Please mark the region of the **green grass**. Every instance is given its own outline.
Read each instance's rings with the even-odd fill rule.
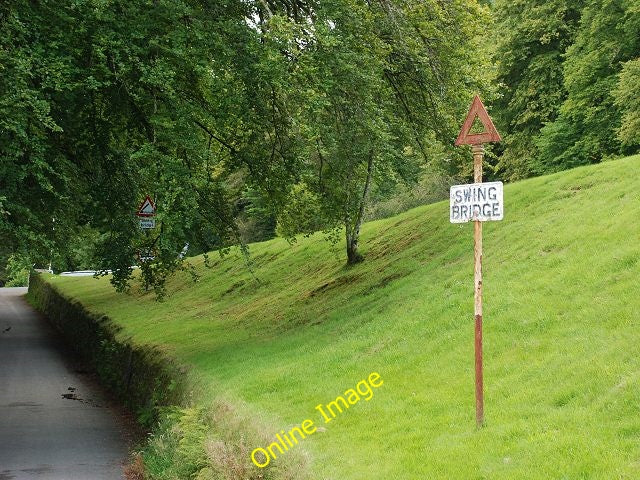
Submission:
[[[484,224],[484,335],[486,428],[476,431],[474,416],[473,329],[473,225],[450,225],[447,202],[431,205],[364,225],[361,244],[366,261],[353,268],[344,268],[342,251],[334,252],[319,234],[291,246],[279,239],[250,246],[258,281],[254,280],[238,255],[215,259],[215,268],[205,269],[200,258],[193,259],[202,277],[198,284],[181,277],[171,281],[172,294],[162,303],[155,302],[152,295],[136,291],[128,295],[114,293],[107,281],[83,278],[52,278],[65,294],[78,298],[93,311],[108,313],[135,342],[159,345],[181,362],[191,366],[201,386],[200,402],[206,406],[221,397],[242,406],[273,434],[307,418],[322,422],[314,406],[330,401],[373,371],[379,372],[384,382],[370,401],[358,403],[295,448],[308,454],[311,479],[640,479],[640,233],[640,156],[636,156],[505,186],[505,219]]]

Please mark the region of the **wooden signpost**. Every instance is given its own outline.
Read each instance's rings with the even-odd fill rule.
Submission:
[[[477,427],[483,427],[484,421],[482,337],[482,222],[489,220],[501,220],[503,212],[502,197],[502,182],[496,182],[488,184],[482,184],[482,170],[484,154],[484,143],[502,141],[480,98],[476,95],[457,139],[455,145],[471,145],[474,162],[474,184],[455,186],[451,187],[450,219],[452,223],[460,223],[466,221],[474,221],[474,308],[475,330],[475,377],[476,421]],[[484,131],[480,133],[471,133],[471,129],[477,117],[484,127]]]

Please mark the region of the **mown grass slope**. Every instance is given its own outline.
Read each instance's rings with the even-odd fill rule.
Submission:
[[[79,299],[92,310],[109,314],[135,342],[158,344],[181,362],[192,366],[203,387],[200,401],[205,404],[221,396],[241,403],[274,433],[309,417],[327,429],[304,440],[296,449],[307,452],[312,479],[640,479],[640,223],[640,157],[636,156],[505,186],[505,220],[484,224],[484,247],[486,428],[477,431],[474,423],[472,225],[450,225],[447,202],[417,208],[396,217],[366,224],[361,237],[365,263],[345,269],[341,250],[335,253],[319,234],[291,246],[279,239],[250,246],[255,279],[237,254],[215,260],[214,268],[204,268],[201,258],[192,259],[203,278],[195,285],[185,277],[172,280],[170,296],[162,303],[137,290],[128,295],[114,293],[107,281],[88,278],[52,278],[63,293]],[[375,370],[385,382],[368,402],[361,401],[324,426],[314,406],[330,401]]]

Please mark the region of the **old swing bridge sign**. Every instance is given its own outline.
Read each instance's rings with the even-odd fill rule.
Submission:
[[[450,223],[463,223],[471,221],[495,221],[503,219],[503,182],[492,182],[482,183],[482,163],[484,155],[482,144],[492,142],[500,142],[501,138],[479,97],[475,96],[455,144],[456,146],[469,145],[473,146],[474,166],[474,179],[476,183],[464,185],[455,185],[450,188]],[[476,118],[482,123],[484,130],[480,133],[472,133],[471,130]]]
[[[488,182],[486,183],[478,183],[463,185],[455,185],[450,188],[450,223],[463,223],[471,221],[497,221],[503,219],[503,182]]]
[[[482,345],[482,324],[483,320],[482,303],[482,221],[503,220],[503,182],[482,183],[482,170],[484,154],[483,144],[491,142],[500,142],[501,138],[479,97],[476,95],[455,144],[456,146],[465,145],[471,145],[474,164],[474,184],[452,186],[450,190],[450,222],[455,223],[474,222],[474,313],[475,333],[474,337],[475,367],[476,426],[482,427],[484,423],[483,366]],[[481,133],[472,133],[472,127],[477,118],[484,127]]]

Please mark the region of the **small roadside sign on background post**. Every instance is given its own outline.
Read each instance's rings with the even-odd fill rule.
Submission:
[[[450,190],[450,223],[474,222],[474,309],[475,331],[475,379],[476,423],[477,427],[483,427],[484,421],[482,337],[482,221],[503,220],[503,187],[502,182],[482,183],[482,170],[484,155],[483,143],[500,142],[501,138],[478,95],[476,95],[457,139],[455,145],[471,145],[474,162],[474,184],[452,186]],[[472,126],[478,118],[484,127],[484,131],[479,133],[471,133]]]
[[[141,229],[153,229],[156,225],[155,218],[156,211],[156,207],[153,201],[148,194],[140,205],[136,213],[139,218],[139,225]]]
[[[149,230],[156,228],[156,222],[155,218],[156,212],[156,206],[150,196],[146,194],[145,198],[138,208],[136,214],[139,220],[139,227],[144,230],[146,235],[149,236]],[[137,253],[139,260],[141,263],[152,261],[155,259],[152,249],[148,249]]]

